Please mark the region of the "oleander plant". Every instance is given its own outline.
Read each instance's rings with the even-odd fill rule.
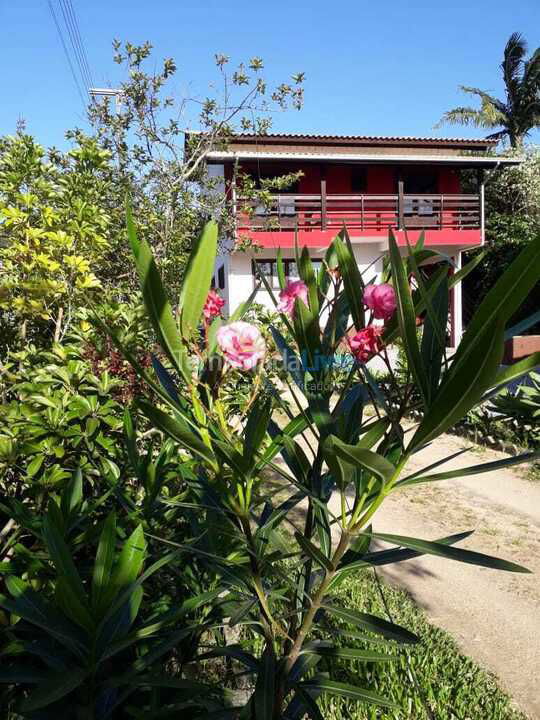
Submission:
[[[365,569],[428,554],[507,572],[526,573],[525,567],[458,546],[471,533],[459,527],[454,535],[433,540],[376,532],[377,512],[391,494],[461,475],[473,475],[530,459],[530,455],[445,472],[446,457],[420,471],[408,471],[409,460],[481,402],[539,364],[538,353],[501,371],[504,340],[513,334],[507,323],[537,281],[540,237],[521,253],[481,303],[458,348],[449,356],[446,347],[449,292],[473,267],[450,273],[449,259],[424,245],[423,238],[413,247],[400,248],[390,232],[389,259],[382,283],[366,283],[355,262],[351,244],[345,229],[332,241],[319,272],[315,272],[307,249],[296,248],[300,280],[287,284],[280,256],[277,263],[281,289],[276,298],[264,277],[258,279],[273,298],[285,332],[245,322],[249,300],[225,320],[211,285],[218,235],[216,223],[208,222],[193,249],[176,311],[172,309],[148,245],[138,238],[133,219],[128,215],[128,231],[148,315],[162,352],[152,375],[126,350],[126,356],[148,387],[154,399],[140,399],[137,406],[154,428],[175,442],[194,464],[185,512],[197,507],[192,522],[197,541],[189,549],[209,574],[219,578],[221,624],[237,631],[194,659],[202,668],[211,656],[230,659],[244,690],[224,698],[221,718],[322,718],[318,703],[322,695],[341,696],[399,710],[394,701],[370,688],[339,681],[334,670],[341,662],[393,663],[396,643],[414,644],[420,640],[408,629],[379,616],[353,609],[334,599],[340,584]],[[356,635],[379,636],[389,644],[372,651],[329,640],[328,624],[337,622],[356,626]],[[233,382],[244,384],[250,378],[250,398],[232,411],[222,390]],[[398,339],[407,358],[407,373],[400,380],[394,375],[389,349]],[[278,387],[264,367],[270,358],[287,374]],[[372,363],[377,357],[391,380],[379,384]],[[405,420],[413,409],[421,412],[421,420],[413,427]],[[163,550],[183,544],[163,537]],[[346,355],[350,359],[348,373],[336,359]],[[417,317],[424,317],[420,340],[417,331]],[[120,340],[109,330],[112,341],[122,350]],[[263,339],[269,329],[273,342]]]
[[[377,680],[384,668],[401,666],[422,644],[422,635],[371,602],[353,601],[348,588],[366,588],[366,571],[427,554],[507,572],[525,573],[525,567],[460,546],[472,532],[462,526],[446,538],[415,538],[377,531],[378,511],[391,494],[462,475],[473,475],[538,457],[538,452],[446,472],[445,457],[421,470],[408,470],[409,460],[478,405],[492,399],[540,363],[539,354],[501,370],[503,343],[515,331],[506,324],[537,281],[540,238],[522,252],[482,302],[457,349],[450,354],[446,347],[449,292],[471,271],[477,259],[459,271],[422,241],[400,248],[390,233],[388,258],[380,283],[360,274],[345,228],[332,242],[317,273],[306,249],[296,248],[300,279],[287,283],[280,256],[277,262],[281,290],[275,295],[262,275],[251,298],[224,319],[223,300],[211,286],[218,241],[218,225],[208,222],[193,247],[179,298],[170,301],[148,243],[140,237],[128,209],[127,230],[144,302],[145,321],[115,323],[99,305],[85,314],[80,346],[56,344],[51,352],[13,354],[6,366],[1,417],[0,582],[0,702],[7,718],[236,718],[240,720],[323,719],[332,698],[373,709],[357,717],[406,718],[419,690],[408,681],[396,692]],[[254,310],[257,289],[265,287],[275,304],[275,315]],[[486,717],[510,718],[486,703]],[[396,372],[396,346],[405,358]]]

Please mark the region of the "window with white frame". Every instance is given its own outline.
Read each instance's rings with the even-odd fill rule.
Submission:
[[[259,275],[263,275],[272,289],[280,290],[277,267],[277,259],[261,259],[259,260],[254,260],[252,269],[254,282],[255,283]],[[287,282],[291,281],[295,281],[299,279],[299,275],[296,260],[292,259],[283,259],[283,263],[284,271]],[[322,266],[322,261],[319,259],[312,259],[311,261],[315,273],[318,273]]]

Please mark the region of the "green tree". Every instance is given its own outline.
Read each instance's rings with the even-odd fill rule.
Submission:
[[[111,152],[118,175],[118,184],[129,190],[140,224],[140,233],[151,245],[172,298],[178,297],[184,264],[190,252],[192,240],[209,216],[218,219],[224,238],[235,222],[229,208],[227,191],[223,192],[222,179],[209,177],[204,159],[208,150],[225,147],[232,133],[242,131],[264,134],[272,127],[272,113],[290,108],[301,109],[303,101],[303,73],[294,74],[290,81],[272,85],[264,77],[264,62],[257,56],[232,68],[230,58],[222,54],[214,55],[217,77],[209,96],[178,97],[170,87],[178,70],[174,59],[168,58],[159,63],[151,62],[152,45],[147,42],[140,45],[115,41],[113,45],[115,63],[125,70],[125,79],[119,83],[117,101],[105,97],[89,106],[89,118],[101,145]]]
[[[526,153],[524,161],[518,166],[498,170],[489,176],[485,186],[486,226],[486,246],[477,251],[484,253],[484,258],[464,281],[463,285],[464,301],[464,319],[466,323],[482,300],[522,249],[536,238],[540,232],[540,152],[533,148]],[[537,283],[512,320],[512,324],[517,323],[535,313],[540,306],[540,283]],[[540,328],[540,324],[536,324],[523,332],[536,334]]]
[[[56,340],[62,337],[77,306],[84,302],[88,292],[102,288],[110,269],[110,254],[114,246],[111,215],[108,211],[106,197],[113,190],[110,171],[110,153],[90,138],[77,136],[74,148],[65,154],[54,150],[47,155],[44,149],[31,137],[20,130],[15,136],[4,138],[0,145],[0,303],[5,322],[18,328],[23,339],[27,337],[28,325],[32,323],[46,333],[51,329]]]
[[[502,100],[476,87],[461,86],[463,92],[478,97],[481,103],[480,109],[468,106],[460,106],[445,113],[438,125],[449,124],[459,124],[491,129],[498,129],[487,137],[499,140],[508,140],[512,148],[522,148],[525,139],[531,130],[540,126],[540,47],[527,59],[527,44],[521,33],[513,33],[506,44],[501,68],[505,89],[505,98]]]

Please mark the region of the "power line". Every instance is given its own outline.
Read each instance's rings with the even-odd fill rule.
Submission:
[[[74,34],[82,61],[82,62],[88,82],[88,87],[94,86],[93,80],[83,39],[81,33],[76,13],[73,5],[72,0],[64,0],[71,22],[74,32]]]
[[[87,93],[91,82],[89,77],[86,72],[86,68],[84,64],[84,60],[81,48],[79,44],[75,29],[65,0],[59,0],[60,7],[69,38],[70,42],[83,84]]]
[[[66,45],[61,28],[55,13],[51,0],[48,0],[49,9],[52,17],[68,63],[70,70],[83,106],[86,110],[86,105],[81,87],[78,79]]]

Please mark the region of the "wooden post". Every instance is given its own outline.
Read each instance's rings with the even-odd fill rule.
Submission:
[[[403,230],[405,229],[404,210],[404,183],[401,177],[398,181],[398,229]]]
[[[321,222],[322,230],[326,230],[327,226],[327,205],[326,182],[326,168],[322,165],[320,170],[321,176]]]
[[[483,169],[478,169],[477,173],[478,185],[479,214],[480,225],[481,239],[482,244],[486,243],[485,242],[485,218],[484,195],[484,173]]]
[[[440,201],[439,220],[439,224],[441,231],[443,228],[443,220],[444,200],[444,196],[442,193],[440,196]]]

